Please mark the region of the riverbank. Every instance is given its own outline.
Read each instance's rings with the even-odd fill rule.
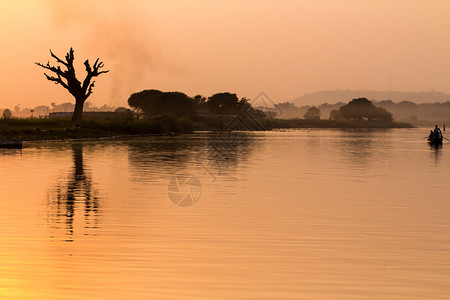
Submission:
[[[204,130],[195,123],[186,118],[176,118],[172,116],[166,115],[144,120],[140,120],[129,118],[85,118],[81,126],[74,126],[71,122],[69,118],[27,118],[23,119],[13,118],[0,119],[0,139],[21,139],[25,141],[72,139],[80,139],[103,138],[123,136],[164,135],[186,133],[191,133],[196,130]],[[410,123],[402,123],[379,121],[343,121],[321,120],[289,119],[272,119],[267,121],[264,127],[268,130],[276,128],[280,128],[284,129],[289,128],[415,128]],[[212,126],[208,130],[220,130],[219,126]]]
[[[69,118],[27,118],[23,119],[13,118],[0,119],[0,139],[21,139],[25,141],[46,140],[73,139],[99,138],[119,136],[159,135],[185,133],[189,133],[193,131],[193,124],[188,118],[176,118],[172,116],[162,116],[144,120],[140,120],[129,118],[104,118],[100,119],[96,118],[85,118],[81,126],[74,126]]]

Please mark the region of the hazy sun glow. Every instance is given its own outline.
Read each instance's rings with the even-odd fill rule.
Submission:
[[[418,91],[438,90],[449,93],[450,71],[450,32],[450,1],[335,1],[331,0],[307,1],[225,1],[221,0],[207,1],[125,1],[1,0],[0,5],[0,31],[1,37],[0,74],[1,108],[12,107],[20,103],[22,107],[73,100],[64,89],[45,80],[41,69],[34,65],[35,61],[46,62],[50,58],[48,48],[62,56],[72,45],[81,72],[83,59],[100,57],[111,72],[99,78],[91,101],[97,104],[124,105],[130,93],[149,88],[182,91],[191,96],[201,94],[206,96],[223,91],[236,92],[238,96],[252,98],[263,90],[277,102],[290,100],[304,93],[327,89],[360,89]]]

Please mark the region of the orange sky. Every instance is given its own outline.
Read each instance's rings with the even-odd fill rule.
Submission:
[[[318,0],[258,0],[191,0],[158,1],[154,0],[97,0],[0,0],[0,33],[1,37],[0,60],[0,108],[12,107],[20,103],[22,107],[71,101],[71,96],[61,87],[48,82],[34,62],[46,62],[49,58],[49,47],[61,56],[73,45],[80,78],[83,74],[83,59],[101,57],[110,72],[97,79],[94,93],[89,100],[96,104],[124,105],[132,92],[153,88],[168,91],[178,90],[193,96],[200,93],[205,96],[224,91],[236,92],[239,97],[254,98],[263,90],[276,102],[288,101],[307,92],[339,89],[363,89],[388,90],[392,84],[392,90],[409,91],[429,91],[433,89],[450,93],[450,1]]]

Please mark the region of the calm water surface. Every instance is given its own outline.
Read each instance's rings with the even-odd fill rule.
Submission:
[[[450,299],[450,143],[434,150],[421,139],[428,134],[428,129],[362,130],[314,130],[254,133],[236,133],[220,137],[204,133],[187,136],[77,142],[53,142],[27,143],[22,151],[0,149],[0,299],[366,299]]]

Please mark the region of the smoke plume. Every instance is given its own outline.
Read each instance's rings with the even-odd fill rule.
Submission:
[[[87,53],[96,53],[105,64],[105,69],[112,70],[107,74],[110,78],[112,87],[109,101],[115,104],[124,103],[130,94],[140,88],[150,88],[153,76],[164,69],[164,65],[162,55],[152,29],[152,21],[143,8],[146,1],[135,0],[129,1],[112,0],[104,1],[97,1],[79,0],[75,1],[55,0],[48,0],[52,17],[56,27],[62,31],[69,32],[68,39],[70,39],[70,32],[74,32],[74,35],[83,35],[76,40],[83,40],[80,44]]]

